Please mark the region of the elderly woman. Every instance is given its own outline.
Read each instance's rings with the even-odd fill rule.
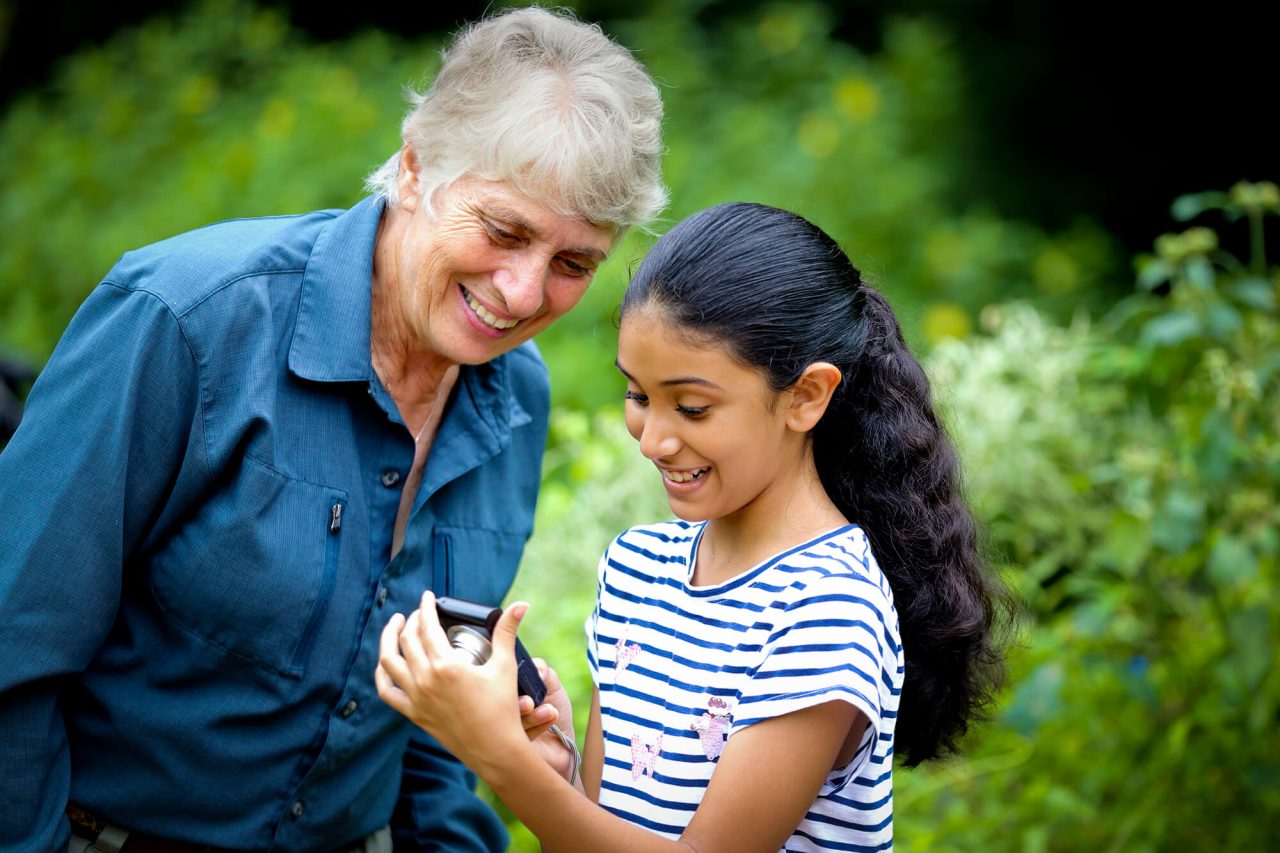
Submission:
[[[453,757],[378,699],[373,681],[380,633],[392,613],[414,608],[424,589],[496,605],[508,589],[531,526],[549,407],[547,373],[529,339],[574,306],[623,230],[654,216],[665,201],[659,175],[661,105],[655,86],[637,61],[592,25],[527,8],[489,19],[459,34],[430,90],[416,100],[403,125],[404,147],[370,179],[376,193],[349,210],[220,223],[126,254],[83,304],[31,394],[25,418],[0,462],[0,803],[0,850],[123,849],[127,850],[389,850],[393,834],[400,849],[504,850],[502,826],[472,792],[473,779]]]

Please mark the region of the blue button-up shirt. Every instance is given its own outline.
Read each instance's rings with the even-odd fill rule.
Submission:
[[[380,632],[392,614],[415,608],[424,589],[496,605],[505,596],[532,525],[549,404],[546,370],[531,344],[461,372],[429,456],[401,552],[390,558],[393,523],[415,448],[394,404],[370,367],[371,260],[382,204],[370,198],[351,210],[216,224],[125,255],[81,307],[30,395],[25,417],[0,463],[0,851],[66,850],[68,799],[109,822],[152,834],[244,849],[324,850],[359,838],[394,819],[398,841],[446,851],[505,847],[503,828],[473,793],[466,769],[379,700],[373,682]]]

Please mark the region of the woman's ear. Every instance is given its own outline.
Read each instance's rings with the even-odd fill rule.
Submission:
[[[416,211],[420,203],[419,186],[419,166],[412,150],[406,143],[402,148],[397,184],[399,206],[406,211],[412,213]]]
[[[828,362],[817,362],[808,366],[791,389],[791,397],[786,416],[786,425],[797,432],[808,432],[814,428],[825,412],[842,379],[842,373],[838,368]]]

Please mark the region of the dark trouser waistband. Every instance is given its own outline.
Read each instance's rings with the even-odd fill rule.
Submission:
[[[117,849],[122,853],[235,853],[224,848],[156,837],[140,832],[126,831],[123,843],[117,846],[114,834],[107,838],[109,828],[119,833],[119,829],[96,817],[76,804],[68,804],[66,811],[71,826],[72,834],[90,842],[91,850],[101,837],[107,848]],[[95,849],[104,849],[102,844]]]

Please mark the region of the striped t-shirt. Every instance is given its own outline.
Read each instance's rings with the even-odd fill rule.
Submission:
[[[599,805],[631,822],[672,838],[680,835],[694,814],[728,737],[753,723],[834,700],[848,701],[870,721],[852,761],[828,775],[808,813],[785,844],[785,850],[879,851],[892,849],[892,788],[893,732],[904,671],[897,617],[889,585],[877,565],[862,529],[850,524],[773,557],[726,582],[713,586],[690,586],[693,558],[704,525],[676,521],[627,530],[610,545],[600,561],[597,605],[587,624],[589,664],[600,695],[605,754]]]

